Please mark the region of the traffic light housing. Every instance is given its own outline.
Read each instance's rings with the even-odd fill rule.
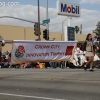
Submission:
[[[43,31],[43,38],[46,40],[48,40],[47,31],[47,29],[46,29],[44,30]]]
[[[38,23],[35,23],[34,28],[34,33],[37,37],[38,35]]]

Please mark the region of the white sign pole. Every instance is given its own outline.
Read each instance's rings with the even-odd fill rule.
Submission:
[[[68,16],[68,25],[66,26],[64,28],[64,41],[68,41],[68,34],[67,31],[68,33],[67,28],[69,26],[70,28],[71,24],[71,17]]]
[[[68,15],[68,26],[71,26],[71,19]]]
[[[67,30],[67,26],[64,26],[64,41],[68,41]]]

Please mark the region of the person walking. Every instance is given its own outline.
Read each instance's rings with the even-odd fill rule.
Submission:
[[[88,60],[86,64],[85,63],[84,68],[85,72],[87,69],[87,65],[90,64],[90,71],[95,71],[93,70],[93,66],[94,54],[93,43],[92,39],[92,35],[90,34],[88,34],[85,41],[84,46],[84,51],[86,52],[85,55],[86,56]]]

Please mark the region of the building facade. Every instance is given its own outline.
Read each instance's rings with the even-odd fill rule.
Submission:
[[[30,27],[26,27],[16,26],[2,25],[0,25],[0,35],[3,36],[4,40],[13,40],[11,41],[16,40],[34,40],[38,38],[38,37],[34,35],[34,28]],[[49,35],[50,36],[50,40],[53,40],[55,37],[55,41],[62,41],[65,39],[63,37],[65,36],[61,33],[55,32],[50,32]],[[80,41],[84,41],[85,39],[87,34],[75,34],[75,40]],[[11,51],[12,49],[12,43],[10,44],[6,44],[3,48],[3,52],[7,51]],[[41,29],[41,40],[45,41],[44,40],[43,37],[43,30],[45,29]],[[91,35],[95,36],[95,34],[93,34]]]

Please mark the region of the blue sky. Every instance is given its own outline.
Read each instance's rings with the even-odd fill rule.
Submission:
[[[86,3],[81,3],[81,0],[63,0],[65,1],[79,3],[80,4],[82,9],[95,10],[100,11],[100,4],[96,4]],[[24,5],[31,4],[29,5],[37,6],[37,1],[39,0],[0,0],[0,2],[19,2],[19,4]],[[49,8],[56,8],[56,4],[57,0],[48,0],[49,2]],[[46,0],[40,0],[40,6],[45,7],[46,7]],[[89,0],[87,0],[87,1],[88,1]],[[96,0],[94,0],[94,1],[95,1]]]

